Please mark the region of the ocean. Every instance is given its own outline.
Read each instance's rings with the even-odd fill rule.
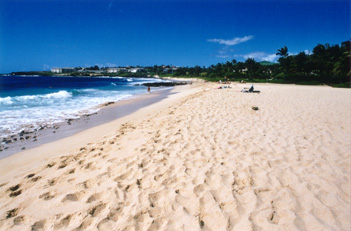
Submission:
[[[107,102],[115,102],[139,94],[147,93],[147,88],[144,86],[136,86],[139,84],[153,82],[159,82],[163,80],[148,78],[98,77],[57,77],[35,76],[0,76],[0,138],[7,137],[13,134],[17,134],[23,131],[34,131],[44,127],[52,127],[56,124],[71,119],[76,119],[84,115],[91,114],[96,112],[101,109],[101,105]]]

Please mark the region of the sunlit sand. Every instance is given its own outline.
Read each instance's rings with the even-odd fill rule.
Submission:
[[[218,89],[219,84],[194,82],[194,85],[174,88],[177,93],[162,101],[144,108],[128,116],[58,141],[11,156],[0,161],[0,230],[215,230],[350,230],[350,190],[351,90],[319,86],[306,86],[259,84],[254,86],[261,94],[241,93],[241,89],[251,85],[231,83],[231,88]]]

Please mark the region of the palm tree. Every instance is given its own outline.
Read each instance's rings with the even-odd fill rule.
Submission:
[[[283,73],[284,71],[286,76],[289,72],[291,60],[288,60],[288,56],[289,56],[288,52],[288,48],[285,46],[280,49],[277,50],[279,51],[275,54],[281,56],[278,60],[279,64],[280,62],[280,67]]]
[[[279,55],[283,57],[287,57],[289,55],[288,52],[288,48],[285,46],[280,49],[277,50],[279,51],[275,54],[278,55]]]

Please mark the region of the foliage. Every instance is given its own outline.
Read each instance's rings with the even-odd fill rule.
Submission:
[[[301,52],[296,55],[289,55],[287,46],[278,49],[277,55],[281,56],[276,64],[265,61],[257,63],[254,59],[250,58],[243,62],[238,62],[234,60],[216,64],[209,67],[200,67],[200,66],[180,68],[173,73],[173,76],[177,76],[200,77],[209,81],[228,80],[232,81],[237,80],[244,80],[254,82],[267,82],[290,83],[312,85],[327,84],[335,86],[349,86],[340,83],[350,82],[350,57],[351,41],[344,41],[341,45],[319,44],[314,48],[312,54],[308,54]]]
[[[13,72],[10,74],[15,75],[36,75],[47,76],[51,76],[54,74],[50,71],[29,71],[27,72]]]
[[[345,82],[347,83],[336,84],[332,84],[332,87],[341,88],[351,88],[351,82]]]

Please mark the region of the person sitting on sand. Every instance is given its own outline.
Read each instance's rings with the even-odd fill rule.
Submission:
[[[240,91],[242,92],[247,93],[260,93],[260,91],[258,90],[254,90],[254,86],[253,85],[249,88],[244,88]]]

